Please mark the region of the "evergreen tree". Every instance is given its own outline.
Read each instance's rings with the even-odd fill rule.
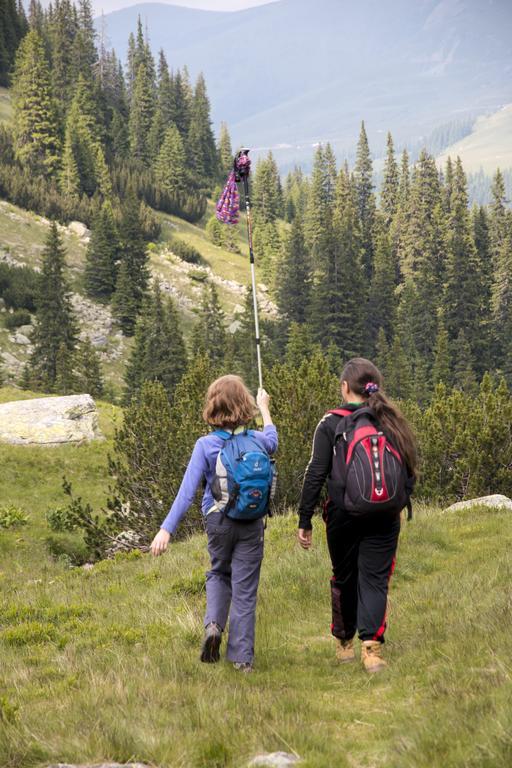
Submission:
[[[220,367],[223,363],[226,351],[226,340],[225,315],[221,307],[217,290],[214,284],[210,283],[204,291],[198,314],[198,320],[194,329],[192,345],[194,354],[205,354],[213,364]]]
[[[165,126],[163,115],[159,107],[157,107],[154,113],[150,131],[148,137],[147,145],[148,149],[148,154],[152,164],[155,162],[160,152],[164,137],[166,125]]]
[[[357,208],[361,229],[361,242],[364,273],[367,279],[371,279],[373,268],[373,255],[374,251],[373,240],[376,207],[373,180],[373,168],[364,121],[362,121],[357,151],[355,170],[354,174],[357,193]]]
[[[393,254],[390,236],[382,225],[376,239],[376,244],[374,268],[369,294],[368,313],[368,330],[370,339],[377,339],[379,329],[384,331],[385,338],[391,342],[394,326],[396,297],[395,293],[396,265]]]
[[[258,160],[255,172],[252,193],[252,199],[254,214],[254,219],[256,226],[276,221],[283,214],[283,199],[280,178],[276,162],[271,151],[269,151],[267,158]]]
[[[462,328],[470,344],[472,352],[477,350],[483,317],[482,296],[482,278],[475,246],[468,207],[466,180],[460,159],[458,157],[454,168],[453,191],[451,197],[448,242],[448,255],[444,302],[447,328],[451,342],[456,340]]]
[[[233,168],[233,153],[230,136],[226,123],[222,121],[220,128],[220,132],[218,144],[218,150],[220,173],[221,181],[224,181],[227,176]]]
[[[115,291],[112,298],[112,314],[117,321],[122,331],[125,336],[132,336],[134,332],[139,306],[135,292],[135,288],[132,281],[129,267],[127,261],[123,259],[120,264],[117,277]]]
[[[43,23],[43,31],[47,26],[50,46],[49,52],[51,60],[51,79],[53,91],[58,105],[59,121],[63,121],[68,106],[73,94],[73,86],[77,75],[74,64],[73,47],[78,28],[78,21],[76,9],[69,0],[59,0],[52,9],[48,19],[48,24]]]
[[[321,252],[323,248],[323,241],[332,225],[332,220],[334,209],[336,182],[336,174],[332,175],[331,153],[321,145],[316,150],[311,178],[304,222],[304,231],[307,249],[311,254],[315,267],[319,261]]]
[[[434,387],[441,383],[449,385],[451,379],[450,366],[449,339],[444,320],[444,311],[440,308],[437,315],[437,333],[434,351],[434,363],[432,371],[432,383]]]
[[[386,388],[387,388],[387,381],[390,353],[390,349],[385,330],[381,327],[378,331],[375,344],[375,350],[374,359],[377,367],[383,376]]]
[[[405,352],[402,345],[402,340],[397,332],[394,338],[390,349],[388,363],[385,369],[387,374],[386,389],[392,397],[407,400],[412,398],[414,391],[414,385],[413,372],[410,358]]]
[[[177,70],[172,79],[172,84],[174,111],[173,119],[183,139],[187,139],[190,124],[191,100],[190,88],[187,79],[186,75],[179,70]]]
[[[507,233],[507,202],[504,178],[499,168],[494,177],[491,192],[491,202],[489,212],[489,229],[491,249],[491,254],[496,268],[499,258],[499,253]]]
[[[101,368],[100,358],[98,353],[88,337],[87,337],[79,343],[76,352],[75,360],[76,374],[76,388],[91,395],[94,398],[99,398],[103,396],[104,392],[104,380]]]
[[[12,86],[14,147],[17,160],[34,174],[53,175],[58,165],[60,147],[55,107],[53,98],[49,71],[42,39],[36,30],[31,30],[24,38],[17,52]]]
[[[93,222],[91,237],[86,251],[85,282],[86,293],[92,298],[102,301],[109,301],[115,289],[116,282],[117,262],[120,257],[120,244],[111,204],[106,201]]]
[[[154,167],[156,187],[171,198],[175,199],[185,192],[187,184],[187,169],[185,148],[180,133],[173,123],[166,131],[163,143]]]
[[[65,253],[56,224],[52,223],[43,253],[42,268],[37,300],[36,321],[32,337],[33,349],[27,367],[27,378],[32,387],[52,392],[56,387],[59,365],[61,378],[65,367],[70,365],[69,360],[75,349],[77,337],[77,325],[69,296],[69,287],[65,274]]]
[[[309,255],[306,248],[301,217],[297,215],[292,223],[290,232],[285,241],[277,276],[277,302],[281,313],[289,323],[303,324],[308,320],[311,297],[311,287],[312,269]]]
[[[159,53],[158,74],[158,86],[157,90],[158,96],[158,107],[162,117],[164,129],[168,127],[174,120],[175,108],[174,99],[173,86],[166,58],[162,48]]]
[[[312,330],[310,324],[293,321],[289,324],[285,356],[285,363],[291,367],[298,368],[303,361],[310,360],[314,352],[318,347],[314,342]]]
[[[156,107],[155,101],[154,84],[148,64],[144,60],[138,67],[136,72],[131,103],[129,122],[129,133],[130,151],[133,158],[147,167],[150,163],[151,159],[148,139],[150,132]]]
[[[508,381],[512,381],[512,214],[507,212],[507,231],[499,249],[497,253],[497,268],[493,288],[492,305],[493,331],[495,359],[495,367],[499,368],[506,376]]]
[[[454,386],[460,389],[469,395],[476,394],[477,385],[471,349],[463,329],[461,329],[454,345]]]
[[[0,86],[8,86],[12,66],[14,62],[16,51],[21,40],[27,31],[28,27],[23,7],[21,3],[16,4],[16,0],[3,0],[0,4]]]
[[[312,303],[312,323],[317,340],[325,347],[330,343],[334,343],[345,356],[351,356],[363,350],[365,345],[364,313],[367,298],[361,259],[361,235],[357,212],[357,201],[356,194],[346,169],[342,169],[339,174],[336,192],[336,203],[332,226],[324,233],[316,278],[313,288]],[[346,291],[347,277],[350,281],[350,291]]]
[[[304,175],[301,167],[295,167],[293,171],[289,173],[285,181],[284,198],[284,216],[288,222],[292,222],[296,215],[300,215],[304,220],[308,198],[309,189],[308,186],[308,180]]]
[[[259,224],[254,230],[254,250],[256,262],[260,267],[262,276],[265,282],[273,289],[274,287],[277,264],[281,254],[281,241],[276,223],[272,221]]]
[[[388,133],[387,140],[387,153],[384,168],[384,176],[380,195],[381,203],[381,209],[384,216],[385,223],[389,227],[396,214],[398,208],[399,190],[399,169],[395,157],[393,140],[391,133]]]
[[[78,7],[78,26],[73,43],[72,52],[73,68],[75,81],[80,76],[92,84],[98,60],[98,55],[95,41],[96,37],[96,33],[94,25],[91,0],[79,0]]]
[[[137,323],[133,347],[125,378],[126,387],[125,398],[128,403],[137,394],[145,381],[158,381],[162,383],[170,398],[176,387],[185,372],[187,363],[185,345],[177,311],[171,298],[163,299],[159,287],[156,282],[152,294],[146,301],[144,310]]]
[[[210,110],[210,104],[207,94],[204,77],[201,73],[197,80],[191,105],[187,144],[188,150],[189,163],[195,178],[199,182],[199,186],[209,189],[218,174],[218,162],[216,145],[211,125]]]

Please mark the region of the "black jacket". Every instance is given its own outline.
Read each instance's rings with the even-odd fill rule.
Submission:
[[[312,528],[311,519],[317,506],[320,495],[324,484],[331,471],[335,432],[340,416],[333,414],[326,414],[317,425],[314,435],[312,453],[304,475],[303,486],[298,510],[299,518],[299,527],[307,530]],[[360,405],[344,404],[341,408],[352,411],[357,409]]]

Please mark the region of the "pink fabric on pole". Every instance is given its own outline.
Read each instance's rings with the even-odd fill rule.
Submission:
[[[240,197],[236,180],[235,172],[231,171],[221,196],[216,207],[216,216],[218,220],[224,223],[234,225],[238,223],[239,221]]]

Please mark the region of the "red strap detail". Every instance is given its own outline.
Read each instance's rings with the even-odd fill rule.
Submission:
[[[332,414],[344,417],[352,415],[353,411],[352,411],[348,409],[335,409],[327,411],[328,414]]]
[[[378,434],[378,432],[376,428],[372,426],[364,426],[356,430],[352,438],[352,440],[348,449],[346,460],[346,464],[348,465],[351,459],[353,451],[356,446],[356,444],[366,437],[372,436]]]

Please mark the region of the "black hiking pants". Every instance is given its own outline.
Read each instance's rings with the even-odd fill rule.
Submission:
[[[332,612],[331,634],[342,640],[349,640],[358,632],[360,640],[376,640],[384,642],[388,588],[395,564],[395,557],[400,530],[400,514],[360,520],[328,503],[324,516],[327,530],[327,540],[333,571],[331,582]]]

